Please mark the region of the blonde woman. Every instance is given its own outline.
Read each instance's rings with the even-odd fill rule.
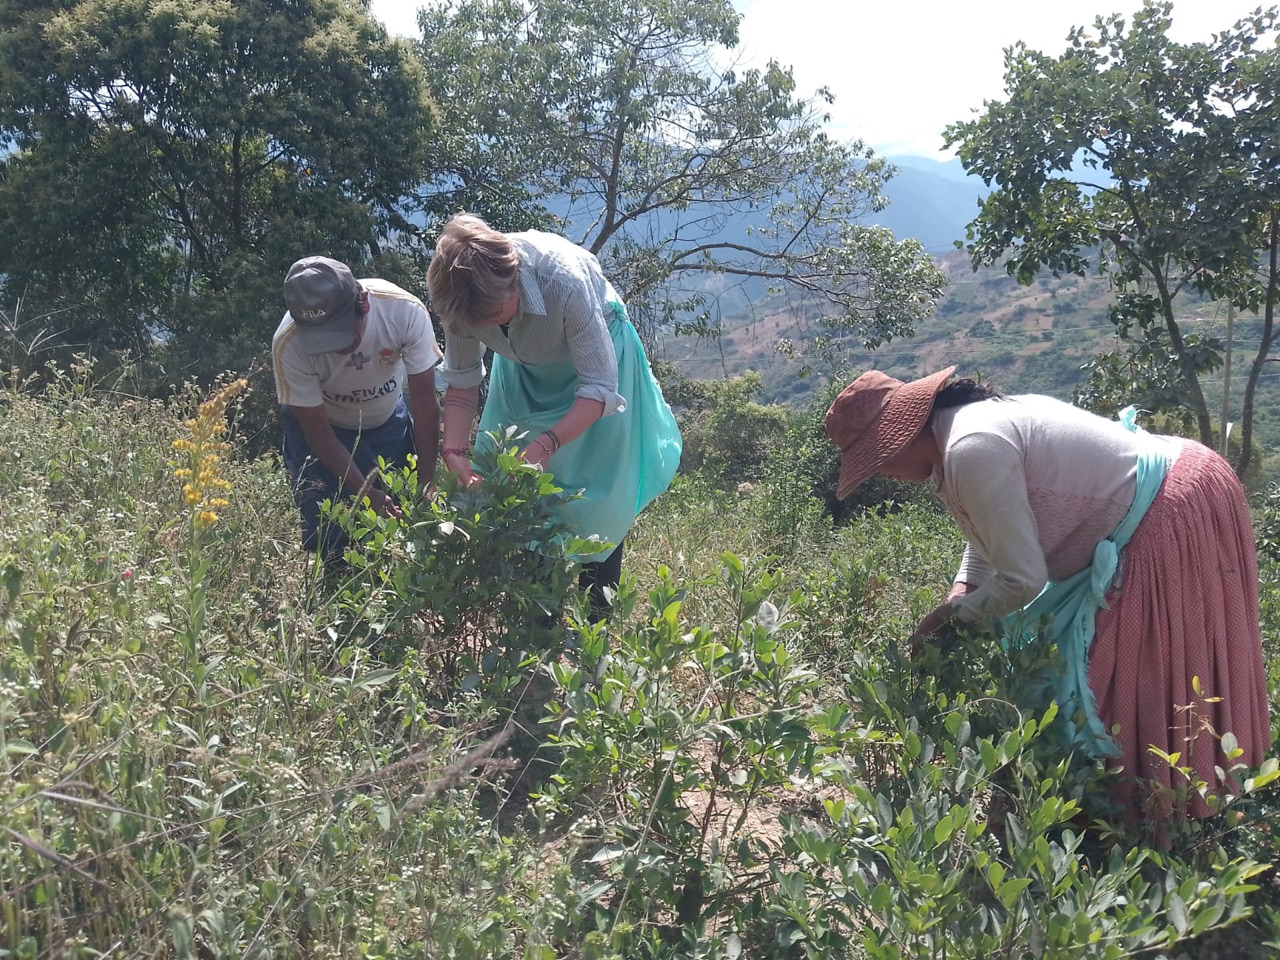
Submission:
[[[682,454],[680,434],[621,301],[593,254],[554,234],[537,231],[502,234],[474,215],[460,214],[449,221],[439,239],[427,275],[433,308],[445,330],[445,359],[438,378],[445,384],[443,460],[446,466],[466,482],[476,482],[467,447],[476,414],[486,347],[494,353],[487,398],[479,423],[479,443],[487,443],[486,432],[515,425],[526,433],[525,460],[553,473],[566,490],[582,490],[582,497],[564,507],[564,521],[578,536],[597,536],[618,546],[599,562],[589,564],[584,579],[598,610],[603,606],[603,588],[618,585],[623,540],[641,509],[668,488]]]

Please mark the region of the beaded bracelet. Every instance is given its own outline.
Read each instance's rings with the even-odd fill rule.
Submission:
[[[442,457],[454,455],[465,457],[468,457],[469,453],[466,449],[454,448],[446,448],[442,450]]]

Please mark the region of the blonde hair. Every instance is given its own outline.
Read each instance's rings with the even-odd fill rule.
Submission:
[[[479,217],[463,213],[451,218],[442,231],[427,271],[427,282],[434,312],[438,315],[447,331],[460,336],[468,336],[484,319],[492,317],[504,304],[518,281],[520,259],[518,251],[505,235],[495,230]]]

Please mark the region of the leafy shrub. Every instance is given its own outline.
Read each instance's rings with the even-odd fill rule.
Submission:
[[[808,627],[799,590],[772,605],[782,583],[768,572],[751,575],[739,558],[727,554],[714,587],[723,603],[716,627],[686,626],[680,617],[686,590],[664,574],[639,624],[611,637],[580,624],[580,646],[572,661],[546,665],[562,696],[547,717],[563,759],[537,804],[544,828],[566,816],[582,849],[574,876],[587,901],[574,923],[602,957],[986,957],[996,955],[1115,957],[1163,949],[1244,917],[1260,864],[1214,847],[1193,863],[1143,845],[1117,844],[1105,853],[1074,824],[1083,794],[1099,788],[1096,768],[1073,761],[1054,745],[1055,708],[1030,718],[999,696],[1020,672],[1042,668],[1033,654],[987,656],[999,669],[957,670],[984,638],[973,638],[914,663],[891,651],[879,667],[847,678],[845,696],[823,703],[820,680],[789,653],[791,642]]]
[[[680,466],[685,472],[710,472],[724,487],[761,480],[777,446],[783,439],[791,415],[786,408],[775,404],[765,405],[755,402],[764,387],[760,375],[752,371],[726,380],[695,381],[686,377],[671,365],[655,361],[655,371],[661,378],[665,397],[677,412],[684,444]]]
[[[1255,535],[1260,558],[1273,564],[1280,564],[1280,484],[1274,482],[1268,489],[1262,501],[1255,523]]]
[[[329,516],[342,525],[353,541],[345,557],[351,568],[339,597],[340,607],[374,634],[380,658],[398,664],[410,648],[435,667],[440,695],[447,699],[459,679],[464,690],[474,689],[485,677],[500,687],[514,685],[532,656],[559,647],[565,638],[559,618],[576,579],[579,558],[592,556],[611,545],[574,536],[559,519],[558,509],[577,495],[557,487],[551,476],[522,461],[510,427],[506,436],[491,435],[493,443],[480,445],[476,465],[484,481],[472,489],[460,488],[452,474],[440,471],[441,490],[435,495],[421,495],[415,466],[382,474],[401,515],[397,517],[329,505]]]
[[[1058,746],[1052,713],[1018,708],[1010,678],[1043,667],[1035,651],[1008,658],[990,638],[969,635],[912,661],[903,651],[912,625],[944,587],[957,544],[955,529],[922,503],[882,517],[869,510],[783,562],[764,554],[760,495],[724,503],[705,482],[684,485],[637,526],[616,618],[605,626],[573,614],[557,632],[549,622],[571,592],[572,563],[528,544],[557,536],[549,511],[559,494],[534,470],[495,454],[488,487],[418,500],[412,472],[392,477],[405,521],[354,511],[352,565],[338,602],[296,545],[295,514],[277,464],[240,458],[235,440],[218,470],[229,481],[215,521],[196,532],[171,460],[194,394],[172,404],[98,400],[80,374],[51,380],[45,393],[0,392],[0,833],[0,949],[15,957],[220,957],[592,960],[701,958],[1095,956],[1215,950],[1205,936],[1257,908],[1265,932],[1244,928],[1239,944],[1276,937],[1274,887],[1256,891],[1258,863],[1276,861],[1274,781],[1233,801],[1219,818],[1186,826],[1169,853],[1128,834],[1085,833],[1074,820],[1106,782]],[[493,721],[530,719],[512,704],[507,678],[531,673],[548,688],[540,791],[517,790],[506,778],[532,763],[502,754]],[[421,609],[454,617],[452,681]],[[450,697],[470,671],[475,690]],[[1264,592],[1276,578],[1264,551]]]

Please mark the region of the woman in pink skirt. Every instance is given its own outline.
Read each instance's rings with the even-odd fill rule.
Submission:
[[[904,481],[930,482],[968,540],[949,598],[920,621],[916,634],[927,639],[954,622],[995,627],[1011,645],[1039,639],[1058,645],[1060,669],[1045,682],[1044,694],[1057,700],[1075,748],[1121,769],[1113,790],[1129,818],[1168,816],[1170,799],[1186,795],[1185,813],[1205,817],[1212,807],[1149,747],[1174,755],[1213,791],[1223,788],[1214,767],[1261,764],[1270,747],[1270,725],[1259,629],[1256,558],[1244,492],[1226,461],[1196,442],[1147,434],[1134,426],[1131,410],[1115,423],[1046,396],[1004,396],[971,380],[950,381],[954,366],[909,384],[872,370],[845,389],[826,412],[826,431],[843,453],[838,495],[842,498],[873,473]],[[1244,753],[1233,761],[1223,756],[1218,738],[1230,731]]]

